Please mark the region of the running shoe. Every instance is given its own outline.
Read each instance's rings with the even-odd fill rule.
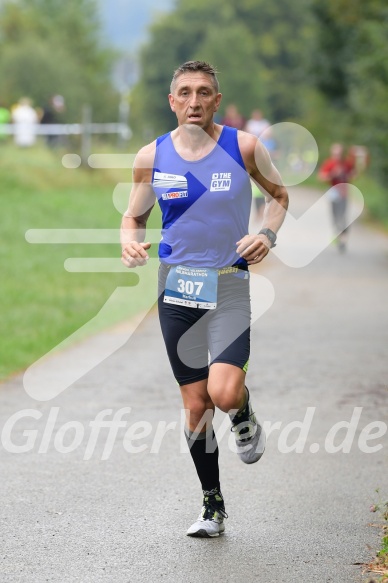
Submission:
[[[232,426],[231,430],[235,433],[237,452],[240,458],[244,463],[249,464],[255,463],[260,460],[264,452],[266,444],[266,436],[264,431],[257,419],[251,405],[249,391],[246,387],[248,397],[247,404],[243,410],[231,416]]]
[[[223,498],[218,493],[214,496],[204,496],[202,510],[196,522],[188,529],[187,534],[188,536],[204,538],[210,538],[217,537],[223,533],[225,529],[224,520],[227,516],[224,506]]]

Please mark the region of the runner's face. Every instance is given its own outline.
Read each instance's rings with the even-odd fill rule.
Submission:
[[[216,92],[210,76],[204,73],[198,72],[184,73],[177,78],[173,87],[173,93],[169,95],[170,107],[177,117],[179,125],[186,124],[195,125],[205,129],[212,123],[214,114],[218,109],[221,99],[221,94]]]

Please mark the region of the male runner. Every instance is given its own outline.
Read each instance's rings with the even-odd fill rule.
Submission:
[[[122,263],[131,268],[147,264],[150,243],[145,241],[146,223],[156,198],[162,210],[162,239],[159,245],[159,317],[168,355],[174,375],[180,387],[186,414],[186,436],[203,491],[203,506],[200,516],[187,532],[189,536],[214,537],[224,532],[225,508],[220,486],[217,442],[211,425],[215,407],[229,413],[235,434],[237,451],[242,461],[249,464],[259,461],[265,447],[265,435],[253,412],[245,382],[250,345],[250,327],[249,266],[259,263],[275,243],[276,234],[284,219],[288,202],[288,195],[265,149],[254,135],[214,123],[213,117],[222,101],[215,69],[203,61],[189,61],[175,71],[170,88],[169,103],[177,117],[178,127],[140,150],[134,163],[133,183],[128,206],[122,221]],[[259,234],[248,235],[251,192],[250,176],[267,192],[263,226]]]

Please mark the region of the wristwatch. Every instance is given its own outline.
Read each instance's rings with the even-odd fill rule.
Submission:
[[[276,242],[277,236],[275,232],[268,228],[264,228],[260,230],[258,234],[263,234],[267,237],[271,244],[271,248],[275,247],[276,246]]]

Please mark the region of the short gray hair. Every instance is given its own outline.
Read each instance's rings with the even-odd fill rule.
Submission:
[[[213,86],[217,93],[219,92],[219,82],[216,75],[218,72],[215,67],[208,63],[204,61],[187,61],[178,67],[174,72],[170,88],[171,94],[173,91],[175,82],[178,77],[183,74],[187,72],[196,72],[198,71],[206,74],[211,77]]]

